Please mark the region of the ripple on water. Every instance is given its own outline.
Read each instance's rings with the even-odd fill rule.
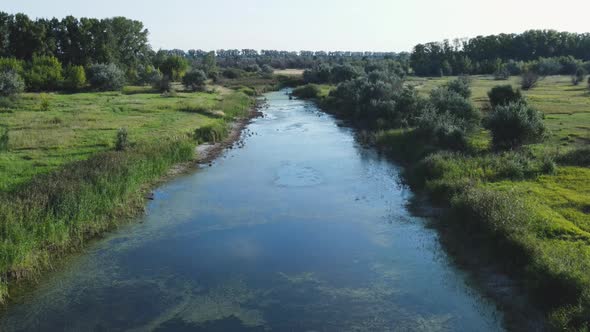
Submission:
[[[315,186],[321,184],[323,181],[322,177],[319,171],[310,166],[289,162],[285,162],[277,170],[274,183],[279,186],[286,187],[302,187]]]

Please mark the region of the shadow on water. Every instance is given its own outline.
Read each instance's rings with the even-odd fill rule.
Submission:
[[[466,276],[451,264],[441,248],[435,231],[426,227],[424,220],[408,212],[406,206],[413,194],[400,182],[398,168],[355,141],[353,132],[318,110],[312,103],[290,99],[282,92],[267,93],[268,106],[263,117],[250,124],[242,148],[229,150],[212,165],[171,181],[157,190],[141,222],[126,226],[94,244],[84,254],[73,259],[59,272],[53,273],[34,290],[15,299],[0,321],[1,331],[61,330],[128,331],[306,331],[441,331],[452,330],[493,331],[502,330],[502,315],[493,304],[468,285]]]

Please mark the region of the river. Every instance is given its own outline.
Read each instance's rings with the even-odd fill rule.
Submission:
[[[451,263],[439,243],[436,231],[428,227],[426,221],[411,214],[407,207],[413,193],[400,182],[400,168],[355,141],[354,131],[322,112],[311,102],[289,99],[284,91],[265,94],[268,102],[262,117],[256,119],[245,129],[242,142],[227,150],[210,165],[205,165],[186,175],[179,176],[156,189],[144,216],[91,244],[84,252],[69,259],[59,271],[51,273],[32,290],[16,297],[1,317],[1,331],[431,331],[502,331],[502,313],[470,284],[466,274]]]

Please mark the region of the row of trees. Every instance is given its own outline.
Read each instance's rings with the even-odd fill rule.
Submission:
[[[583,62],[590,61],[590,33],[580,34],[550,30],[531,30],[520,34],[504,34],[485,36],[480,36],[471,39],[437,42],[416,45],[410,56],[411,66],[416,74],[422,76],[452,75],[463,74],[492,74],[506,65],[522,67],[522,63],[536,61],[542,58],[568,58],[576,60],[581,66]],[[560,74],[574,74],[569,71]]]

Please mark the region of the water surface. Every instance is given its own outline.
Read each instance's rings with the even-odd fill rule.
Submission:
[[[501,331],[501,315],[489,301],[468,285],[466,276],[451,264],[439,245],[435,231],[426,227],[424,220],[411,215],[406,206],[413,194],[399,182],[399,169],[370,150],[357,144],[351,129],[339,125],[335,119],[322,113],[310,102],[288,99],[283,91],[266,94],[268,102],[264,117],[254,120],[244,134],[244,148],[227,150],[211,167],[205,166],[189,175],[179,177],[157,189],[144,217],[92,245],[85,253],[74,258],[59,272],[53,273],[33,291],[16,299],[0,322],[1,331],[394,331]]]

